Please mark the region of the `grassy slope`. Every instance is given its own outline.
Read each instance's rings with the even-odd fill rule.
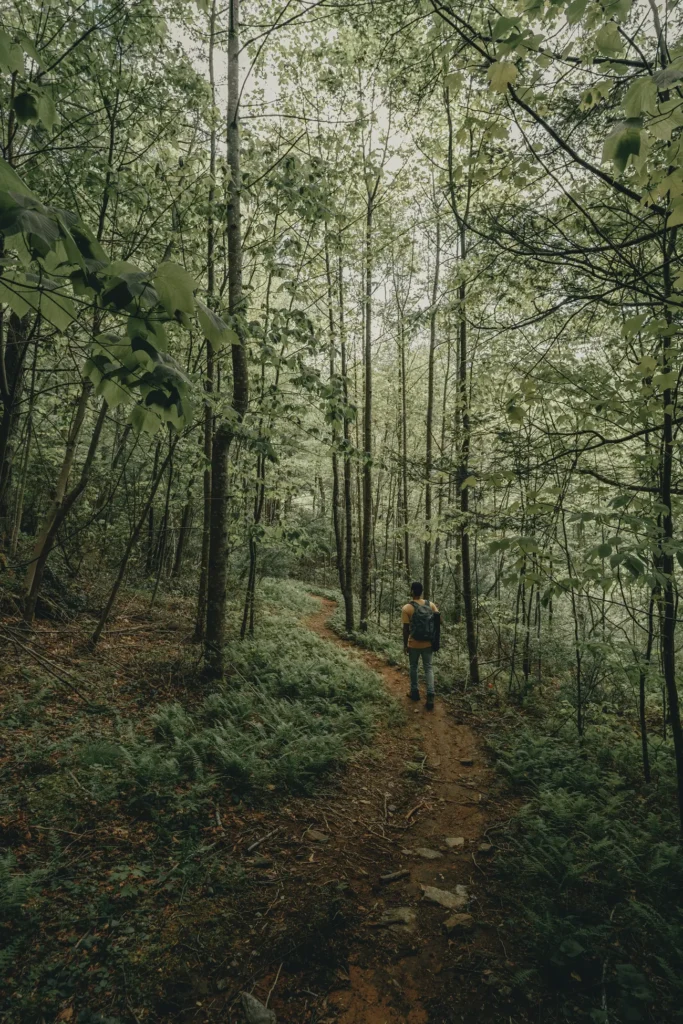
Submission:
[[[211,837],[223,806],[266,806],[285,793],[311,793],[371,739],[375,720],[392,706],[373,675],[303,628],[300,619],[320,607],[298,584],[265,582],[259,594],[259,639],[229,646],[230,678],[224,686],[207,688],[196,680],[196,650],[185,643],[188,607],[159,615],[155,632],[116,635],[94,658],[70,649],[74,667],[90,699],[107,708],[95,715],[64,693],[34,662],[16,660],[3,672],[2,770],[0,890],[0,983],[7,1022],[27,1024],[52,1018],[75,997],[79,1024],[130,1020],[128,993],[135,992],[136,1006],[155,1005],[164,977],[173,972],[174,919],[202,896],[220,901],[242,884],[242,870]],[[65,664],[63,637],[45,632],[45,641],[56,643],[54,664]],[[145,622],[144,612],[122,622]]]

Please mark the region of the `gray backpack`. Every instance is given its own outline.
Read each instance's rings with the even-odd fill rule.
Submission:
[[[410,629],[410,635],[413,640],[432,643],[435,636],[435,615],[429,602],[425,601],[425,604],[420,604],[416,601],[412,601],[414,612],[411,620]]]

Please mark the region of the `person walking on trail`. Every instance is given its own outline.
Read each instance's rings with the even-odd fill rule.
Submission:
[[[404,653],[409,657],[410,673],[410,685],[409,698],[414,701],[420,700],[418,681],[419,660],[422,659],[426,685],[426,710],[434,710],[434,688],[433,653],[439,649],[440,639],[440,617],[437,606],[423,598],[423,586],[421,582],[412,582],[411,587],[411,600],[402,607],[402,622]]]

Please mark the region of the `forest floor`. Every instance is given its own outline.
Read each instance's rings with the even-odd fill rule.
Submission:
[[[351,657],[357,657],[380,676],[391,694],[409,707],[407,725],[380,737],[382,760],[368,777],[349,781],[366,799],[351,796],[345,814],[338,803],[330,838],[321,855],[330,867],[344,874],[349,863],[357,862],[353,878],[359,926],[347,937],[345,970],[337,971],[341,984],[326,1000],[338,1024],[427,1024],[510,1020],[509,987],[502,978],[511,966],[502,935],[504,924],[487,891],[489,868],[496,851],[488,833],[503,817],[503,807],[491,796],[495,781],[482,743],[471,726],[461,722],[439,698],[432,713],[407,701],[408,678],[403,670],[337,636],[328,624],[335,604],[322,598],[321,611],[307,620],[307,626],[326,639],[343,646]],[[430,899],[425,887],[461,895],[463,906],[449,910]],[[410,763],[419,779],[419,800],[414,804],[415,785],[407,785],[405,765]],[[383,884],[381,876],[403,872],[403,877]]]
[[[407,672],[337,636],[328,623],[335,603],[321,598],[317,613],[307,595],[305,633],[345,664],[371,668],[392,697],[369,745],[351,748],[346,766],[319,784],[314,793],[253,800],[228,787],[194,801],[192,786],[172,782],[161,753],[154,762],[128,738],[128,723],[142,723],[159,707],[197,707],[196,650],[188,641],[187,604],[181,599],[149,614],[138,599],[130,598],[94,655],[82,646],[87,627],[39,627],[33,640],[17,648],[2,670],[7,732],[2,763],[5,792],[0,834],[14,858],[5,862],[7,894],[23,909],[5,925],[10,948],[19,951],[4,993],[8,1021],[119,1024],[178,1021],[184,1024],[242,1024],[241,992],[248,991],[275,1011],[280,1024],[513,1024],[539,1019],[527,987],[514,984],[518,964],[497,867],[496,829],[512,815],[510,791],[490,770],[484,736],[453,700],[437,700],[434,713],[407,700]],[[57,699],[53,679],[68,667],[91,700],[106,701],[110,711],[94,717],[72,691]],[[129,788],[107,789],[109,778],[128,777],[133,770],[158,799],[141,804]],[[455,911],[432,901],[424,886],[457,895]],[[137,758],[130,769],[106,740],[111,735]],[[23,652],[39,642],[46,674]],[[381,878],[402,871],[394,882]]]

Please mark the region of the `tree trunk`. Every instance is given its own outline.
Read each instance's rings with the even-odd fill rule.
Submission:
[[[371,585],[372,529],[372,399],[373,395],[372,348],[373,225],[374,191],[367,198],[365,245],[364,348],[364,397],[362,504],[363,515],[361,544],[360,615],[359,627],[361,631],[367,631],[370,606]]]
[[[211,473],[214,422],[213,409],[209,398],[204,404],[204,432],[203,445],[204,461],[203,484],[203,514],[198,595],[194,639],[198,642],[204,639],[206,626],[211,514],[211,492],[212,488]],[[214,216],[216,160],[217,143],[215,122],[212,118],[210,133],[210,179],[208,201],[207,234],[207,301],[211,308],[215,290],[215,221]],[[209,18],[209,81],[213,107],[215,107],[215,71],[214,62],[216,15],[216,0],[213,0]],[[214,387],[214,360],[211,345],[206,341],[207,357],[206,375],[204,383],[205,392],[210,396]]]
[[[108,407],[104,401],[98,416],[78,482],[63,498],[51,516],[49,526],[41,540],[40,550],[36,544],[32,560],[33,573],[30,586],[27,590],[24,608],[24,619],[27,624],[31,624],[35,613],[35,607],[46,563],[55,541],[59,529],[87,485],[105,421]]]
[[[140,536],[156,493],[165,471],[172,458],[178,438],[176,437],[172,441],[167,455],[160,469],[154,474],[150,491],[147,500],[130,537],[120,564],[116,579],[107,602],[89,642],[89,646],[93,647],[98,643],[105,625],[109,618],[125,575],[126,568],[132,552]]]
[[[350,444],[350,428],[348,416],[348,394],[346,341],[344,311],[343,269],[340,255],[338,265],[339,327],[343,406],[345,414],[343,424],[343,447],[344,453],[343,470],[344,512],[344,539],[345,543],[343,592],[345,607],[345,628],[348,634],[354,631],[353,565],[353,519],[352,496],[352,470],[349,450]]]
[[[232,346],[233,393],[232,406],[240,423],[248,408],[249,388],[242,277],[241,186],[239,107],[240,86],[239,75],[239,0],[229,0],[228,62],[227,157],[230,170],[227,213],[228,255],[228,285],[229,311],[240,342]],[[205,652],[208,672],[215,677],[222,677],[224,669],[223,645],[227,588],[228,542],[227,534],[229,489],[228,455],[233,436],[233,427],[227,422],[222,422],[216,432],[213,446],[209,562],[209,574],[207,592],[207,620]]]
[[[25,359],[33,333],[28,326],[28,318],[19,318],[15,313],[10,313],[6,341],[5,334],[4,314],[0,313],[0,400],[2,404],[2,418],[0,422],[0,549],[4,548],[9,540],[11,531],[10,494],[14,451],[13,446],[19,420],[19,411],[24,379]]]
[[[332,474],[333,478],[332,497],[332,518],[335,543],[336,566],[340,589],[343,594],[345,587],[344,578],[344,562],[343,533],[340,515],[340,489],[338,455],[338,431],[336,419],[332,420]],[[325,239],[325,260],[328,300],[329,343],[330,347],[329,364],[330,386],[334,388],[335,378],[335,336],[336,338],[334,311],[333,287],[329,248],[329,237],[326,232]]]
[[[461,448],[458,477],[458,488],[461,519],[461,540],[462,594],[465,619],[470,681],[474,686],[479,684],[478,658],[470,556],[469,517],[469,488],[467,481],[469,474],[470,432],[468,375],[467,356],[466,286],[463,280],[459,287],[460,314],[458,391],[461,411]],[[466,239],[464,222],[460,224],[460,249],[461,261],[466,257]]]
[[[432,542],[431,533],[433,527],[432,518],[432,490],[433,444],[434,392],[434,368],[436,344],[437,307],[440,263],[440,223],[437,217],[436,232],[435,259],[430,318],[430,340],[428,360],[428,383],[426,425],[425,484],[425,519],[427,535],[424,545],[423,568],[423,586],[425,599],[431,599]]]

